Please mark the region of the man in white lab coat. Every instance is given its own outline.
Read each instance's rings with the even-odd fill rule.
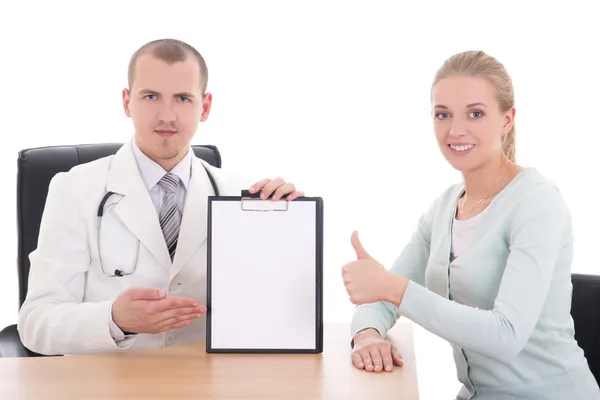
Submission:
[[[204,59],[194,48],[181,41],[169,39],[149,42],[133,54],[129,70],[129,87],[123,90],[124,113],[133,120],[136,135],[114,155],[76,167],[68,172],[56,175],[51,182],[39,234],[38,247],[30,256],[29,292],[19,314],[18,329],[23,344],[32,351],[43,354],[71,354],[111,352],[176,345],[203,340],[205,336],[207,197],[214,194],[209,172],[221,195],[237,195],[249,185],[194,156],[189,144],[199,123],[208,119],[213,96],[206,92],[208,73]],[[304,194],[279,178],[254,183],[249,191],[278,200],[285,194],[290,201]],[[102,205],[101,201],[109,192],[113,192]]]

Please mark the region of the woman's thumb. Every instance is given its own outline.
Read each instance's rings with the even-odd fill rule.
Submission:
[[[358,260],[359,259],[370,259],[371,257],[367,251],[364,248],[358,237],[358,232],[354,231],[351,238],[351,242],[356,254]]]
[[[393,360],[395,365],[399,366],[403,366],[404,363],[398,350],[394,347],[392,347],[391,352]]]

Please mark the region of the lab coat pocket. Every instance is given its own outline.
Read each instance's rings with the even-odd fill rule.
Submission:
[[[121,274],[125,275],[133,273],[136,267],[137,259],[139,255],[140,245],[139,239],[127,228],[114,212],[114,207],[111,205],[106,207],[104,215],[99,221],[98,246],[98,251],[103,272],[110,275]]]

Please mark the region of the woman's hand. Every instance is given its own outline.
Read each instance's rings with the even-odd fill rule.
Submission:
[[[357,260],[348,263],[342,269],[342,275],[345,287],[352,303],[357,304],[373,303],[379,301],[387,301],[398,307],[401,301],[408,282],[404,277],[389,272],[366,251],[358,239],[358,233],[355,231],[352,236],[351,241],[356,253]]]
[[[393,344],[388,341],[383,339],[375,329],[370,328],[356,334],[354,338],[354,348],[352,354],[352,361],[356,368],[363,369],[369,372],[393,371],[393,365],[400,366],[404,365],[399,351]]]

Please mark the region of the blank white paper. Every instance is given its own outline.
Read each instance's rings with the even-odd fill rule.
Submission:
[[[215,349],[314,349],[316,345],[316,298],[317,294],[316,273],[316,203],[312,201],[295,201],[289,202],[287,211],[243,211],[239,201],[212,201],[211,331],[211,347]]]

